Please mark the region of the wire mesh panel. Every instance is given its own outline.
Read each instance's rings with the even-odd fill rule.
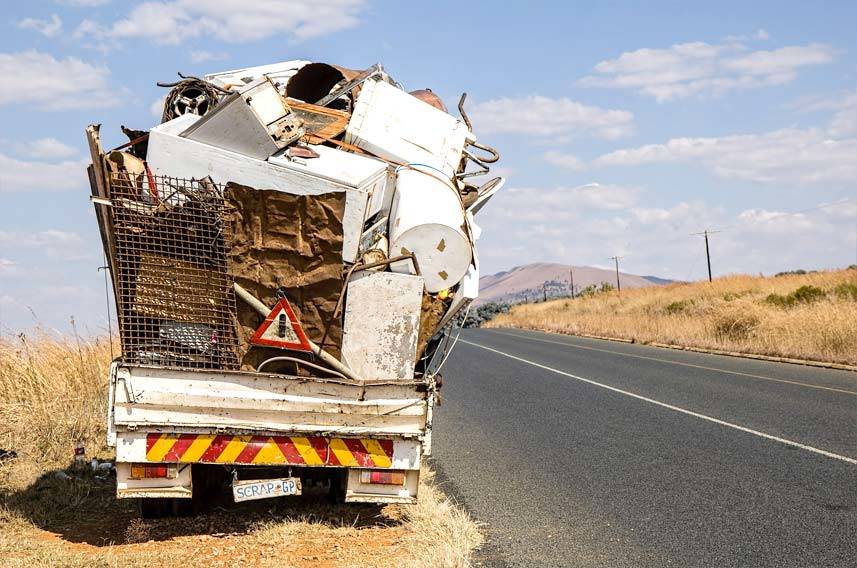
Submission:
[[[238,369],[238,343],[234,328],[235,300],[232,279],[228,274],[223,231],[224,202],[222,188],[206,180],[198,181],[123,172],[111,176],[112,219],[115,241],[120,333],[124,362],[188,368]]]

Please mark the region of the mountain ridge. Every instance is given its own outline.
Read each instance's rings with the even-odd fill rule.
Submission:
[[[598,286],[605,282],[613,286],[617,285],[615,270],[586,266],[569,265],[560,263],[538,262],[517,266],[492,274],[480,277],[480,295],[475,304],[494,302],[517,303],[542,299],[546,293],[548,297],[564,297],[570,295],[569,279],[571,270],[573,274],[575,293],[591,285]],[[671,281],[653,276],[641,276],[620,272],[620,283],[623,288],[636,288],[666,284]]]

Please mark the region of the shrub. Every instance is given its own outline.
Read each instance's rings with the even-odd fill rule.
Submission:
[[[596,292],[596,286],[591,284],[579,291],[578,296],[583,297],[589,297],[593,296]]]
[[[747,313],[742,311],[735,311],[721,314],[716,317],[714,321],[714,332],[718,339],[723,340],[741,341],[749,338],[755,328],[759,325],[760,321],[756,315]]]
[[[857,301],[857,283],[844,282],[840,284],[833,289],[834,293],[839,297],[845,300]]]
[[[810,285],[803,285],[790,294],[794,298],[796,302],[807,303],[811,303],[824,298],[825,294],[821,288]]]
[[[772,293],[765,298],[765,302],[772,305],[777,307],[784,308],[792,307],[795,303],[794,297],[791,294],[787,296],[779,295],[781,294]]]
[[[769,304],[782,308],[789,308],[794,306],[799,303],[809,304],[824,298],[825,294],[821,288],[810,285],[804,285],[789,294],[785,296],[773,293],[768,295],[764,301]]]
[[[689,303],[686,299],[681,301],[675,301],[665,306],[664,310],[667,314],[671,315],[680,314],[686,312],[689,305]]]

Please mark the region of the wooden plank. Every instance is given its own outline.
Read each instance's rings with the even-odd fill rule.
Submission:
[[[287,102],[295,114],[303,120],[306,131],[306,140],[312,144],[320,144],[325,141],[338,136],[344,132],[351,115],[347,112],[323,107],[289,98]]]

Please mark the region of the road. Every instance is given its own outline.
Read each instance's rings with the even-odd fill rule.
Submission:
[[[447,490],[487,527],[489,542],[478,563],[487,566],[853,567],[857,565],[857,373],[704,354],[520,330],[465,330],[444,369],[443,403],[435,415],[433,461]]]

